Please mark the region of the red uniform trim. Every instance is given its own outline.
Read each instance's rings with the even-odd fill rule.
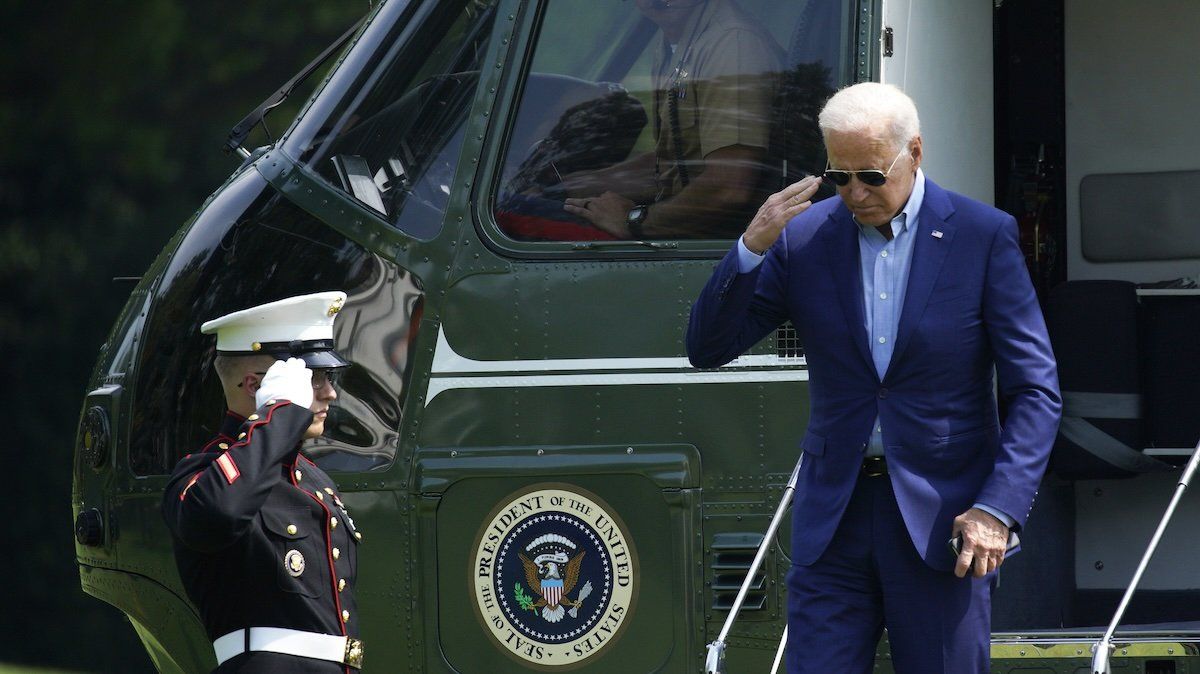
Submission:
[[[196,483],[202,473],[203,472],[197,472],[189,481],[181,492],[179,498],[181,502],[186,495],[187,491]]]
[[[240,440],[234,441],[231,438],[232,447],[238,447],[250,444],[254,430],[259,426],[270,422],[272,416],[275,410],[284,405],[293,404],[289,402],[283,401],[268,409],[265,417],[262,416],[258,419],[252,422],[245,432],[245,437]]]
[[[338,575],[336,568],[336,563],[332,555],[332,533],[330,525],[331,511],[324,501],[318,498],[311,492],[299,486],[295,478],[295,472],[299,458],[313,463],[302,455],[297,455],[297,460],[293,461],[287,478],[295,488],[306,494],[321,507],[325,514],[324,535],[326,551],[326,559],[329,565],[331,588],[331,593],[334,600],[336,620],[341,630],[341,635],[346,636],[347,632],[345,622],[342,618],[342,609],[337,585]],[[349,672],[348,666],[345,671]]]
[[[220,455],[215,461],[222,472],[228,484],[233,484],[240,476],[240,472],[231,456],[227,452]]]
[[[202,448],[201,453],[207,453],[213,451],[223,442],[228,444],[233,442],[233,439],[220,433],[218,436],[213,439]]]

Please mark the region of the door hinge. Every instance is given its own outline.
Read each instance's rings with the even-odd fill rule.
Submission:
[[[894,53],[894,30],[890,27],[885,27],[883,32],[882,39],[883,57],[892,57]]]

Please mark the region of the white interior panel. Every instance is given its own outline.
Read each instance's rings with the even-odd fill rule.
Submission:
[[[993,132],[993,73],[992,48],[993,0],[884,0],[884,25],[894,29],[895,54],[882,60],[882,81],[900,87],[913,98],[919,111],[925,155],[923,166],[928,177],[944,187],[990,204],[994,203]]]
[[[1170,171],[1200,169],[1200,126],[1195,123],[1200,104],[1200,79],[1196,77],[1195,49],[1200,40],[1200,3],[1195,0],[1161,0],[1147,4],[1116,0],[1065,0],[1066,157],[1068,273],[1072,279],[1110,278],[1146,282],[1196,275],[1200,270],[1200,260],[1096,263],[1083,258],[1080,236],[1080,181],[1085,175]],[[1129,222],[1131,228],[1152,226],[1145,223]]]
[[[1077,587],[1081,589],[1123,589],[1127,587],[1175,490],[1180,473],[1144,474],[1134,479],[1081,481],[1076,484],[1076,511],[1075,570]],[[1200,542],[1195,535],[1200,519],[1200,501],[1188,492],[1180,503],[1139,586],[1143,590],[1200,589]]]

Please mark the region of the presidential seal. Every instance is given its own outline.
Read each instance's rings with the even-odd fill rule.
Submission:
[[[634,550],[623,527],[599,498],[564,485],[522,492],[499,507],[481,533],[471,568],[471,579],[478,611],[498,647],[523,661],[551,668],[572,665],[597,655],[613,642],[629,618],[637,574]]]

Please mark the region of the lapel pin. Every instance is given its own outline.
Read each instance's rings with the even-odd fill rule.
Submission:
[[[933,230],[932,232],[932,236],[936,238],[941,239],[943,236],[943,232],[942,232],[938,230]]]

